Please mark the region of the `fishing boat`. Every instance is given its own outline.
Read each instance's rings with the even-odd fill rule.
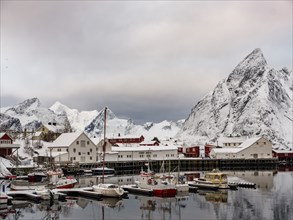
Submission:
[[[136,182],[138,188],[152,190],[154,196],[163,197],[174,197],[176,194],[176,190],[177,192],[175,185],[167,181],[164,177],[159,175],[155,175],[155,173],[149,170],[149,167],[147,172],[146,172],[142,170],[140,173],[139,178]]]
[[[205,174],[203,178],[195,178],[193,183],[189,183],[190,186],[194,186],[199,188],[200,189],[208,189],[212,190],[223,189],[228,189],[231,187],[228,185],[227,174],[220,172],[217,170],[212,170],[214,171]]]

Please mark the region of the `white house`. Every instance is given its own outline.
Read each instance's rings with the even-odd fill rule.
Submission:
[[[252,138],[248,139],[241,144],[237,147],[233,147],[233,148],[229,147],[223,148],[213,148],[211,151],[210,155],[212,158],[223,159],[234,159],[239,158],[243,159],[260,158],[272,158],[272,143],[266,139],[262,137],[254,137],[256,138]]]
[[[89,163],[93,163],[97,161],[97,159],[96,154],[97,156],[96,146],[88,136],[83,132],[79,132],[75,133],[64,133],[59,136],[48,148],[50,150],[50,154],[54,157],[55,161],[70,162]]]
[[[113,153],[117,151],[117,161],[131,161],[152,160],[162,160],[177,159],[178,157],[178,153],[177,146],[166,146],[161,145],[157,146],[146,146],[126,147],[112,147],[112,149]]]

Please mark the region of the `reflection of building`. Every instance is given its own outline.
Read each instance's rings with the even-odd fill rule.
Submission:
[[[274,171],[240,171],[238,172],[226,172],[229,176],[233,176],[238,177],[243,180],[248,182],[255,183],[257,188],[270,189],[273,187],[273,181]]]

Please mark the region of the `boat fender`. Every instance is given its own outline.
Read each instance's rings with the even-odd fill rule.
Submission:
[[[152,184],[152,179],[148,179],[148,183],[149,185]]]

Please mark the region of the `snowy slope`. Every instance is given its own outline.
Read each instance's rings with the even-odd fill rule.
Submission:
[[[80,112],[76,109],[72,109],[57,101],[48,109],[41,107],[40,101],[36,98],[33,98],[11,107],[1,108],[0,120],[1,118],[0,126],[0,130],[8,130],[21,131],[25,128],[29,130],[35,130],[43,123],[45,126],[49,122],[55,122],[59,125],[63,126],[67,128],[70,127],[74,131],[84,131],[91,137],[101,137],[104,129],[104,110],[82,111]],[[119,133],[122,136],[139,136],[143,135],[147,139],[151,139],[155,137],[162,138],[169,138],[174,136],[181,128],[183,120],[177,122],[165,121],[158,123],[149,122],[144,125],[137,125],[130,119],[119,119],[108,107],[107,114],[107,120],[106,133],[107,137],[117,137]]]
[[[290,73],[285,67],[281,70],[276,70],[268,66],[266,61],[260,49],[255,49],[252,53],[247,56],[243,61],[239,63],[229,76],[225,79],[219,82],[215,89],[208,94],[194,106],[180,131],[177,136],[190,142],[206,142],[211,141],[215,142],[219,137],[234,134],[238,134],[246,136],[263,135],[272,141],[276,148],[280,146],[292,147],[292,138],[293,134],[292,127],[292,101],[293,81],[292,70]]]
[[[1,108],[1,118],[3,117],[3,122],[1,119],[0,125],[0,130],[7,130],[9,126],[7,121],[9,121],[11,131],[12,130],[22,130],[26,129],[29,131],[36,130],[42,124],[46,125],[50,122],[57,122],[58,125],[64,126],[68,125],[68,120],[66,116],[61,114],[59,115],[55,114],[52,110],[42,107],[40,101],[36,98],[25,100],[25,101],[9,108]]]

